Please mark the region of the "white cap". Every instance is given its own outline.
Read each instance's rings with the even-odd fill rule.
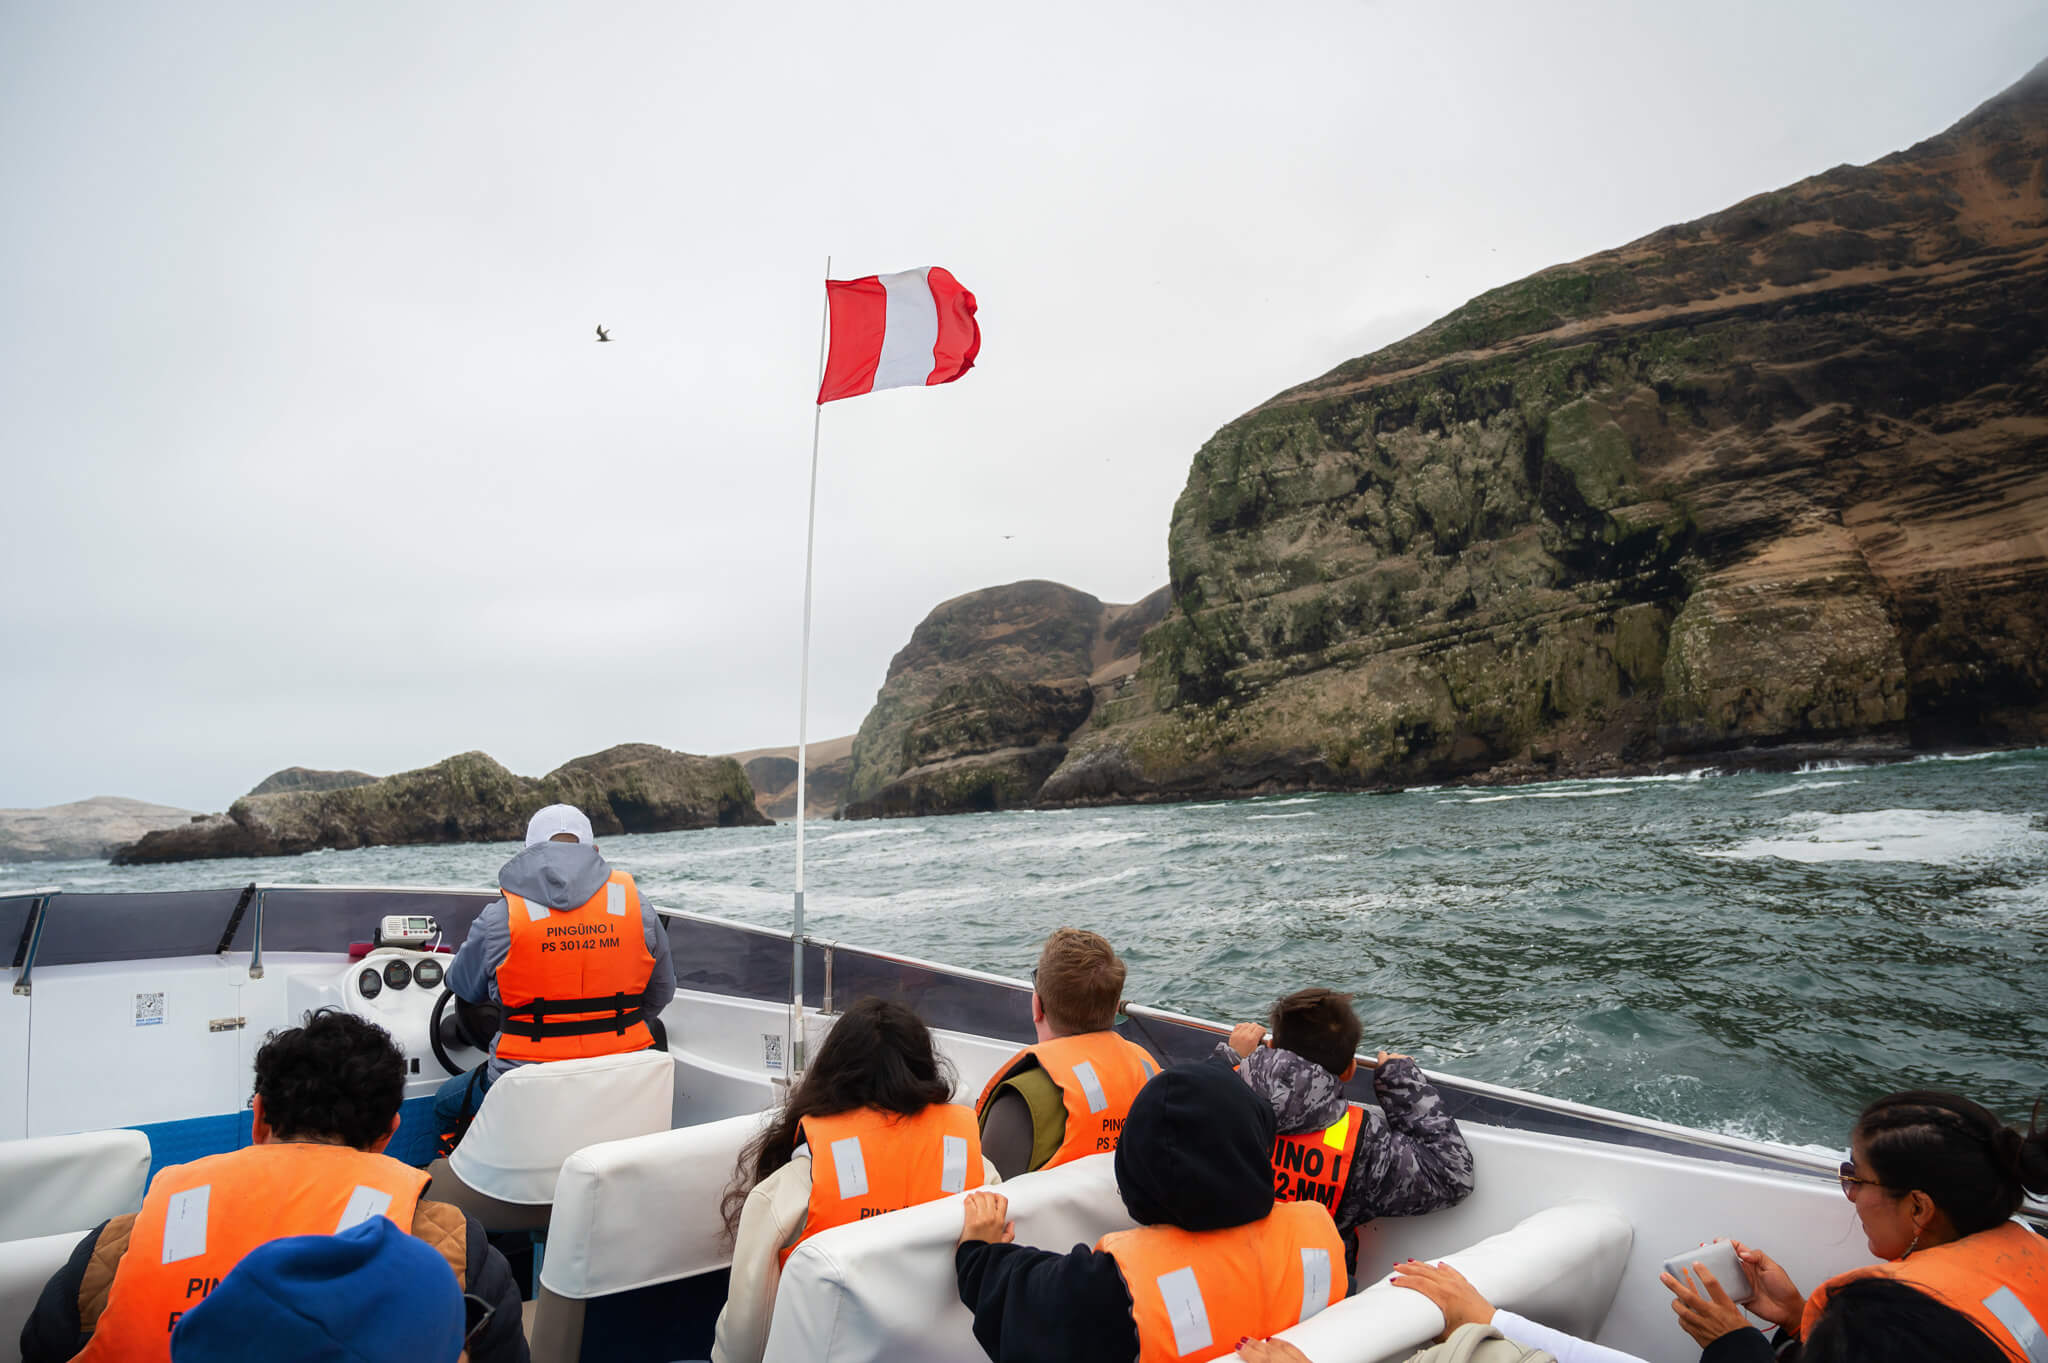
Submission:
[[[557,835],[565,833],[574,835],[576,841],[584,845],[594,845],[594,836],[590,820],[582,811],[569,804],[556,804],[542,808],[534,814],[528,824],[525,841],[526,846],[531,847],[550,841]]]

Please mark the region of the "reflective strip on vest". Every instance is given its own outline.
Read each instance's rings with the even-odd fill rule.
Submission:
[[[1983,1301],[1983,1307],[2008,1330],[2025,1353],[2030,1363],[2048,1363],[2048,1334],[2010,1287],[2002,1286]]]
[[[1300,1251],[1303,1282],[1299,1320],[1307,1320],[1329,1304],[1332,1275],[1330,1254],[1323,1248],[1304,1247]]]
[[[606,912],[612,916],[623,916],[625,912],[625,901],[624,886],[614,880],[606,885]]]
[[[167,1265],[203,1255],[206,1251],[211,1184],[207,1184],[180,1192],[169,1197],[166,1213],[161,1263]]]
[[[964,1191],[966,1184],[968,1153],[968,1144],[964,1137],[949,1135],[942,1137],[943,1152],[940,1185],[942,1192],[951,1193]]]
[[[859,1137],[847,1137],[831,1142],[830,1149],[836,1173],[838,1198],[842,1201],[865,1196],[869,1190],[867,1172]]]
[[[1099,1114],[1108,1107],[1108,1100],[1093,1065],[1083,1060],[1073,1067],[1074,1076],[1081,1086],[1090,1114]]]
[[[1167,1311],[1177,1355],[1183,1357],[1211,1346],[1214,1342],[1206,1307],[1194,1268],[1184,1267],[1156,1277],[1156,1285]]]
[[[538,901],[521,899],[520,901],[524,906],[529,921],[541,921],[546,919],[551,911],[547,905]],[[508,891],[508,897],[519,898],[515,896],[510,896]]]
[[[364,1222],[372,1217],[385,1214],[392,1202],[391,1194],[365,1185],[357,1185],[334,1228],[334,1233],[339,1234]]]

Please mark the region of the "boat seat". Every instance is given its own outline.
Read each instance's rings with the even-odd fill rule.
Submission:
[[[830,1229],[800,1243],[784,1266],[764,1358],[770,1363],[975,1363],[986,1356],[973,1337],[971,1315],[959,1300],[954,1264],[962,1223],[959,1194],[876,1218]],[[1113,1154],[1100,1154],[1003,1183],[1018,1242],[1064,1252],[1078,1243],[1093,1245],[1102,1235],[1134,1226],[1116,1188]]]
[[[145,1133],[130,1129],[113,1129],[0,1143],[0,1241],[34,1238],[75,1231],[81,1234],[110,1217],[140,1210],[151,1164],[151,1145]]]
[[[0,1242],[0,1363],[20,1363],[19,1336],[49,1279],[60,1271],[91,1227],[79,1231]]]
[[[1508,1229],[1445,1258],[1458,1269],[1495,1305],[1587,1339],[1596,1335],[1617,1292],[1633,1240],[1632,1224],[1617,1211],[1594,1200],[1574,1200],[1537,1212]],[[1445,1325],[1441,1311],[1418,1292],[1393,1287],[1388,1276],[1276,1336],[1293,1344],[1318,1363],[1380,1363],[1405,1358],[1437,1337]]]
[[[657,1363],[709,1356],[713,1325],[725,1299],[732,1249],[726,1238],[720,1205],[742,1149],[773,1115],[756,1113],[585,1147],[565,1160],[556,1188],[554,1211],[529,1338],[534,1363]]]
[[[459,1205],[491,1231],[538,1230],[548,1225],[558,1175],[566,1159],[585,1146],[669,1129],[675,1081],[675,1063],[666,1052],[646,1051],[524,1065],[511,1069],[491,1085],[470,1128],[451,1156],[430,1165],[434,1198]]]

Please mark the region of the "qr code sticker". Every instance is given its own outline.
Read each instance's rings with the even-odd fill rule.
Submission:
[[[164,994],[160,992],[153,993],[139,993],[134,996],[134,1026],[162,1025],[164,1019]]]
[[[785,1038],[779,1034],[767,1034],[762,1034],[764,1068],[771,1073],[782,1073],[784,1069],[783,1051]]]

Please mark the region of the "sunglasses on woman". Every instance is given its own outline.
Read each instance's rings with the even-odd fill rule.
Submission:
[[[1857,1174],[1852,1162],[1844,1161],[1839,1166],[1838,1180],[1845,1196],[1853,1202],[1859,1186],[1867,1186],[1882,1189],[1883,1185],[1876,1180],[1865,1178]]]

